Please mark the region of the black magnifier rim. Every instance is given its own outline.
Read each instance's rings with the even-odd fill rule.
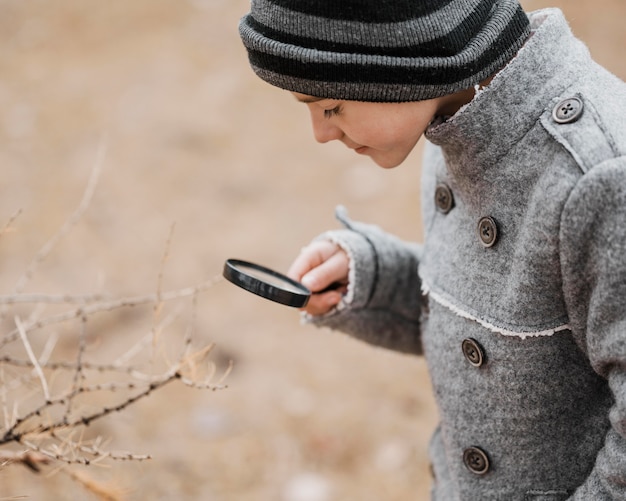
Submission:
[[[224,265],[223,275],[227,280],[236,285],[259,296],[284,305],[301,308],[307,304],[312,292],[300,283],[280,273],[260,265],[246,261],[237,259],[227,259]],[[286,282],[299,291],[287,290],[278,286],[270,284],[256,277],[250,275],[241,270],[242,266],[244,268],[250,268],[275,277],[280,280]]]

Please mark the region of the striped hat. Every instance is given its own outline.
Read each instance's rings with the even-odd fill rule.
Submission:
[[[252,67],[259,77],[273,85],[287,90],[318,97],[346,100],[385,102],[417,101],[443,96],[471,87],[498,71],[515,55],[530,34],[529,21],[517,0],[252,0],[250,13],[242,18],[239,28]]]

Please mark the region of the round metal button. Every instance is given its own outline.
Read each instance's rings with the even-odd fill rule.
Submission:
[[[580,118],[584,109],[583,101],[577,97],[571,97],[561,101],[553,108],[552,117],[556,123],[563,124],[574,122]]]
[[[478,232],[480,240],[483,246],[487,248],[492,247],[496,243],[498,236],[498,230],[497,225],[494,219],[490,217],[484,217],[479,220],[478,227]]]
[[[485,361],[484,352],[480,344],[475,340],[471,338],[468,338],[462,341],[462,348],[463,354],[468,362],[475,367],[481,367]]]
[[[452,208],[454,204],[454,200],[452,192],[450,188],[445,184],[442,183],[437,185],[435,192],[435,204],[438,211],[446,215]]]
[[[469,471],[477,475],[484,475],[490,470],[490,462],[486,453],[481,449],[477,447],[469,447],[463,451],[463,462]]]

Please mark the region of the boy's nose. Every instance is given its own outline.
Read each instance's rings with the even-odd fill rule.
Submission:
[[[338,140],[343,137],[343,133],[341,129],[335,125],[331,124],[328,119],[324,117],[323,113],[319,113],[311,112],[311,118],[315,140],[320,143],[325,143],[334,140]]]

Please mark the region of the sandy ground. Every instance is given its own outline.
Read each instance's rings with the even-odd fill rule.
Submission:
[[[0,242],[1,294],[10,294],[34,255],[78,207],[100,148],[104,145],[102,172],[88,210],[39,267],[24,291],[63,294],[107,293],[119,297],[189,286],[220,274],[225,257],[240,257],[285,270],[300,247],[321,231],[335,226],[334,205],[345,204],[354,218],[374,222],[406,239],[420,240],[418,189],[419,150],[400,168],[387,172],[335,145],[316,145],[312,139],[305,109],[288,96],[253,77],[236,32],[237,21],[248,8],[245,0],[55,0],[0,0],[0,228],[20,209],[20,213]],[[221,280],[196,300],[194,344],[217,343],[211,357],[220,372],[233,359],[227,389],[216,392],[194,390],[175,383],[89,429],[111,440],[109,447],[152,455],[152,460],[71,468],[113,488],[126,500],[375,501],[427,500],[430,485],[426,445],[437,420],[424,361],[374,348],[339,335],[299,325],[298,312],[255,298]],[[626,5],[619,0],[580,2],[526,0],[527,10],[554,4],[563,8],[575,32],[588,43],[595,58],[622,78],[626,78],[624,20]],[[0,469],[0,499],[87,500],[98,499],[68,475],[49,466],[39,476],[17,465]],[[152,327],[154,314],[142,308],[102,315],[89,324],[88,357],[116,358]],[[189,323],[190,307],[184,304],[166,332],[183,332]],[[71,326],[59,326],[58,356],[72,352],[70,332]]]

